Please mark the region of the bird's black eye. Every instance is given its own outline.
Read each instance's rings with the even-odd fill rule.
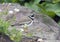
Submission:
[[[33,13],[32,15],[29,16],[33,18],[34,16],[34,15]]]
[[[33,17],[34,17],[34,13],[33,15],[30,16]]]
[[[34,14],[33,14],[27,17],[31,18],[33,21],[34,19]]]

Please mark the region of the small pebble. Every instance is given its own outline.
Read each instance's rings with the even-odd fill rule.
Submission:
[[[36,40],[39,42],[40,42],[44,41],[41,39]]]
[[[7,13],[12,14],[13,14],[13,11],[10,11]]]
[[[25,30],[23,29],[19,29],[23,32]]]
[[[25,30],[21,28],[19,28],[21,29],[17,28],[16,30],[23,32]]]
[[[21,11],[17,8],[15,8],[14,11],[18,12]]]
[[[11,5],[11,3],[8,4]]]

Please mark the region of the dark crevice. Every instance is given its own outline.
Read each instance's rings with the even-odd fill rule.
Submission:
[[[54,19],[57,23],[59,22],[60,18],[60,17],[56,15]]]

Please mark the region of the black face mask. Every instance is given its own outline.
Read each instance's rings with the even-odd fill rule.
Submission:
[[[34,14],[31,15],[27,17],[31,18],[30,19],[34,20]]]

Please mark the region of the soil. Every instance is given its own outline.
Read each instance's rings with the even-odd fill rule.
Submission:
[[[6,35],[4,35],[0,34],[0,42],[12,42],[12,40],[10,40],[10,38]]]

